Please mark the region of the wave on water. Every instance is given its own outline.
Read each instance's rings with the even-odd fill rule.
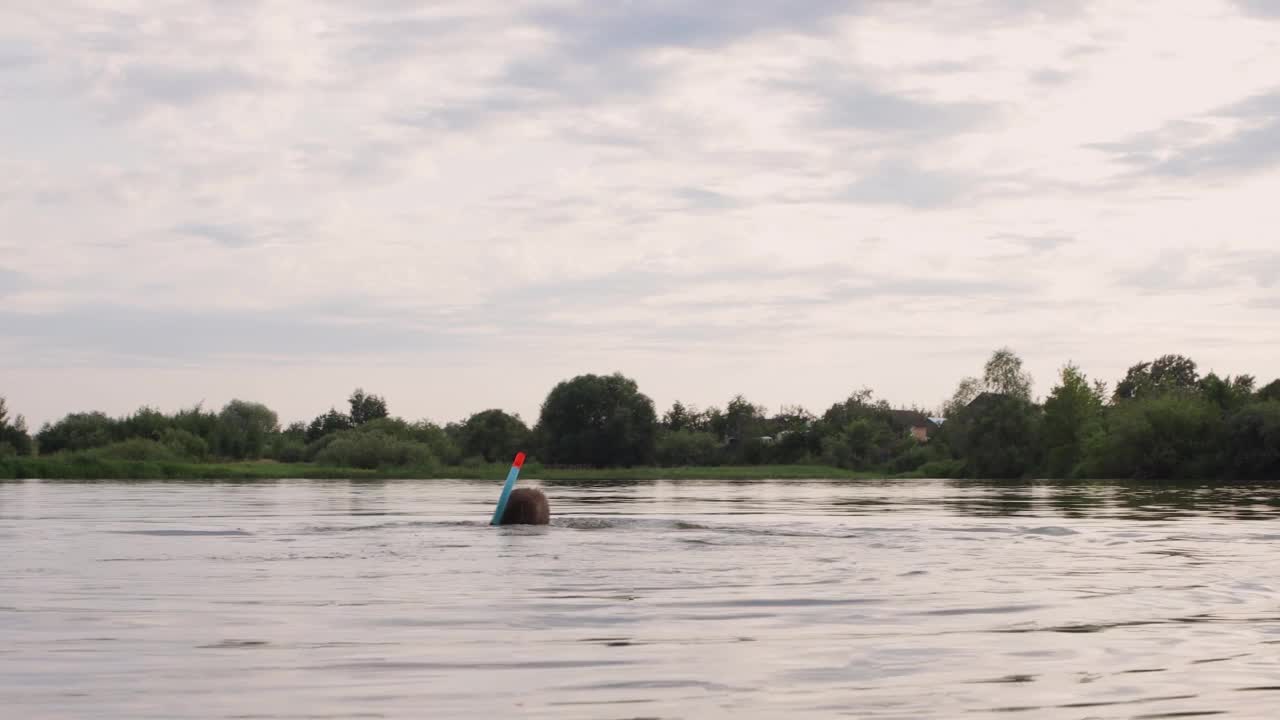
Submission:
[[[856,528],[840,527],[830,528],[808,527],[791,523],[770,525],[705,522],[674,518],[596,516],[563,516],[553,518],[549,527],[525,526],[513,526],[501,528],[506,533],[534,532],[539,533],[557,529],[579,531],[653,531],[671,533],[707,533],[730,536],[815,538],[826,539],[845,539],[863,537],[871,534],[904,532],[905,528]],[[421,521],[398,521],[370,524],[336,525],[318,525],[301,529],[302,534],[326,534],[371,532],[405,530],[488,530],[492,527],[487,520],[448,521],[444,520],[425,520]]]
[[[199,530],[177,529],[163,529],[159,530],[135,530],[107,531],[113,534],[165,537],[184,537],[188,536],[195,537],[243,537],[252,536],[252,533],[241,530]]]
[[[459,528],[480,528],[489,527],[489,523],[485,521],[401,521],[372,524],[352,525],[322,525],[307,527],[301,531],[305,534],[326,534],[404,529]]]
[[[792,526],[774,526],[712,523],[670,518],[583,517],[553,518],[552,526],[566,529],[591,531],[602,530],[649,530],[683,532],[699,532],[762,537],[805,537],[833,539],[861,537],[867,533],[863,530],[853,531],[847,528],[835,528],[830,530],[810,529]]]
[[[1045,526],[1037,527],[986,525],[937,527],[938,532],[1011,535],[1035,535],[1053,537],[1063,537],[1081,534],[1076,530],[1059,526]]]
[[[485,519],[463,520],[397,520],[379,523],[342,525],[338,524],[316,525],[286,534],[320,535],[353,533],[459,531],[467,533],[499,530],[506,535],[535,536],[558,531],[644,533],[659,533],[681,538],[684,543],[716,545],[726,543],[735,544],[752,539],[874,540],[895,543],[891,538],[904,538],[932,533],[971,535],[976,540],[985,534],[1007,537],[1016,536],[1054,540],[1080,534],[1078,530],[1060,526],[1000,526],[996,525],[950,526],[927,528],[900,526],[861,526],[841,524],[833,526],[787,521],[745,523],[726,516],[722,523],[714,518],[645,517],[598,515],[566,515],[552,518],[549,526],[512,526],[495,528]],[[248,534],[241,531],[157,531],[136,531],[141,534],[225,534],[229,536]]]

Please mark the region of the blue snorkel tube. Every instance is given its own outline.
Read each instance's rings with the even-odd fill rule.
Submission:
[[[515,486],[518,476],[526,458],[525,452],[518,452],[511,467],[491,521],[491,525],[499,525],[508,503],[509,497]]]

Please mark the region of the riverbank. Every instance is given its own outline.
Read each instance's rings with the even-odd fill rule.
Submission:
[[[510,466],[501,464],[369,470],[302,463],[255,462],[199,463],[113,460],[73,455],[64,457],[13,457],[0,459],[0,479],[99,480],[160,479],[183,480],[380,479],[504,479]],[[553,481],[725,480],[822,479],[866,480],[887,477],[879,473],[855,472],[833,467],[816,465],[786,465],[666,468],[650,467],[620,468],[547,468],[533,462],[522,470],[522,479]]]

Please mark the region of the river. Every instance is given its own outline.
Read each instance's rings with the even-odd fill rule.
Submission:
[[[490,483],[442,481],[364,482],[129,483],[0,482],[0,705],[11,718],[237,718],[600,718],[1074,718],[1275,717],[1280,692],[1280,488],[1150,488],[1128,485],[1005,485],[925,481],[544,483],[555,518],[550,528],[488,528],[487,524],[502,478]]]

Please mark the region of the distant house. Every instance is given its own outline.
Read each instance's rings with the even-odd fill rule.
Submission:
[[[910,410],[890,410],[890,415],[893,425],[904,431],[910,433],[919,443],[928,443],[941,427],[943,420],[931,418],[921,412]]]
[[[777,437],[771,436],[760,436],[753,439],[764,445],[771,445],[780,440],[786,435],[787,432],[779,433]],[[734,436],[728,436],[720,443],[721,447],[730,448],[734,448],[738,446],[740,442],[738,437]],[[747,439],[748,443],[752,438]]]

